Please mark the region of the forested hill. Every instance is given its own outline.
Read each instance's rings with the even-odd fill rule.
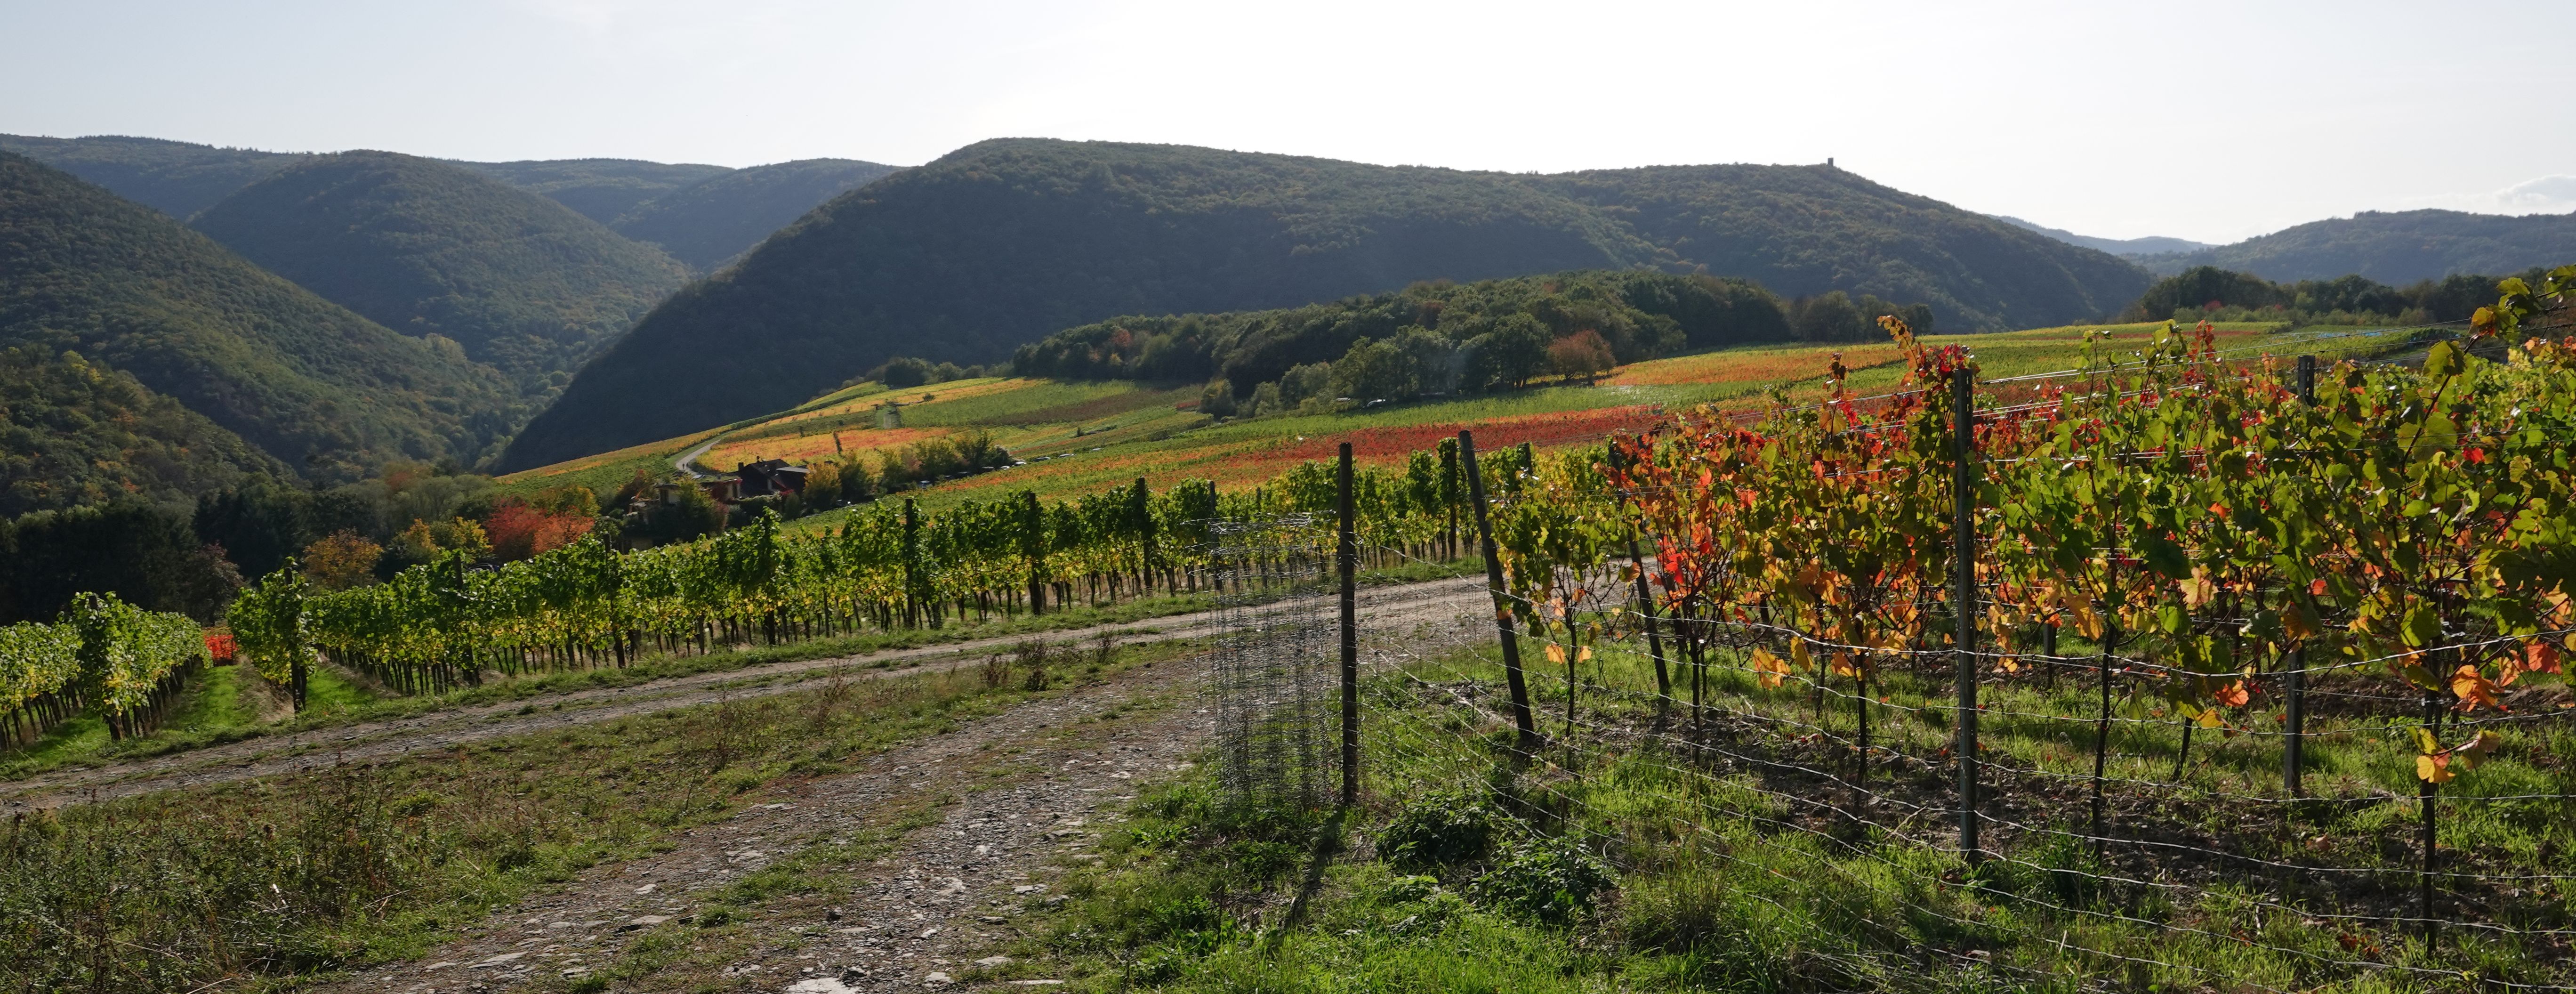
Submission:
[[[2166,236],[2149,236],[2121,239],[2082,235],[2068,230],[2044,226],[2012,216],[1993,215],[1996,219],[2011,225],[2046,235],[2057,240],[2132,259],[2142,256],[2191,252],[2213,247],[2209,244]]]
[[[308,156],[138,137],[95,136],[72,139],[0,135],[0,150],[28,156],[176,218],[184,220],[246,185]]]
[[[199,214],[190,225],[262,266],[389,328],[414,337],[441,336],[461,344],[467,356],[501,370],[524,396],[541,400],[601,344],[614,338],[687,278],[684,268],[656,249],[628,240],[561,204],[452,163],[384,152],[360,151],[305,158],[240,190]]]
[[[606,226],[649,200],[733,171],[728,167],[704,164],[672,164],[630,159],[574,159],[456,163],[532,192],[549,197]]]
[[[659,247],[681,261],[705,272],[756,246],[763,239],[832,197],[890,174],[899,167],[848,159],[809,159],[752,167],[717,175],[638,204],[610,224],[618,233]]]
[[[809,159],[738,169],[715,165],[620,159],[571,159],[494,162],[444,161],[554,201],[599,224],[655,246],[701,270],[715,268],[834,195],[889,174],[899,167],[848,159]],[[0,135],[0,149],[24,154],[185,221],[239,190],[316,155],[231,148],[156,139],[100,136],[69,139]]]
[[[524,468],[728,422],[806,398],[896,354],[982,364],[1053,331],[1114,316],[1290,307],[1440,278],[1464,281],[1576,269],[1641,267],[1753,277],[1786,294],[1837,288],[1932,304],[1945,329],[2052,323],[2098,316],[2131,302],[2151,278],[2121,261],[1822,167],[1702,167],[1530,177],[1166,146],[1011,139],[983,142],[845,194],[778,233],[734,267],[675,295],[590,366],[513,444],[504,465]]]
[[[40,345],[0,347],[0,517],[105,503],[134,496],[156,503],[184,503],[198,495],[241,485],[248,477],[294,478],[293,471],[239,437],[167,396],[153,392],[122,371],[107,369],[71,352],[55,353]]]
[[[2502,216],[2429,209],[2398,212],[2362,212],[2352,217],[2311,222],[2236,243],[2188,253],[2147,257],[2139,261],[2168,275],[2199,265],[2250,273],[2275,281],[2319,280],[2354,274],[2386,284],[2401,285],[2464,273],[2506,273],[2561,263],[2576,256],[2576,214]]]
[[[456,350],[398,335],[242,259],[165,215],[22,156],[0,152],[0,346],[30,346],[41,357],[75,351],[87,362],[131,374],[141,385],[187,406],[309,478],[330,483],[361,478],[392,458],[473,460],[504,434],[503,413],[514,403],[503,382]],[[97,409],[75,389],[64,404]]]
[[[1532,178],[1528,181],[1618,216],[1659,247],[1714,274],[1749,278],[1785,296],[1800,297],[1837,289],[1930,304],[1946,329],[1997,330],[2067,323],[2108,314],[2134,300],[2152,281],[2151,274],[2123,260],[1876,183],[1834,166],[1710,165],[1591,171]]]

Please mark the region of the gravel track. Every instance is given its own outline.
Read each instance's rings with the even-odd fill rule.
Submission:
[[[345,761],[375,761],[482,740],[803,689],[811,679],[841,672],[858,679],[894,678],[974,664],[985,654],[1031,640],[1088,641],[1107,633],[1123,644],[1204,637],[1217,631],[1218,612],[1201,612],[1140,621],[820,659],[776,662],[727,671],[668,678],[625,687],[586,689],[495,704],[440,710],[403,718],[262,738],[96,767],[47,773],[0,786],[0,815],[327,767]],[[1453,619],[1462,611],[1474,613],[1487,596],[1481,584],[1468,580],[1442,580],[1362,589],[1358,594],[1362,621],[1371,628]]]
[[[563,991],[595,973],[618,977],[607,989],[628,993],[733,990],[810,994],[965,989],[1046,989],[1059,979],[991,953],[1022,931],[1026,910],[1054,900],[1064,870],[1101,858],[1093,849],[1140,788],[1184,768],[1212,731],[1203,657],[1138,669],[887,750],[852,771],[784,784],[729,820],[676,834],[667,852],[582,871],[575,880],[500,912],[420,961],[388,964],[343,978],[320,991],[431,994]],[[1372,665],[1491,636],[1482,586],[1445,581],[1379,591],[1362,599],[1363,651]],[[699,920],[713,891],[787,858],[844,885],[733,911],[734,925],[710,932]],[[824,848],[877,832],[888,841],[864,855]],[[658,936],[659,951],[638,952],[637,941]]]

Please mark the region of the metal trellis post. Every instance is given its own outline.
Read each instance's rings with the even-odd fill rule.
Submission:
[[[1973,861],[1979,853],[1977,730],[1977,668],[1974,621],[1977,594],[1974,507],[1974,375],[1964,367],[1952,373],[1954,482],[1954,651],[1957,709],[1955,745],[1960,809],[1959,837],[1960,851]]]
[[[1340,624],[1342,805],[1356,804],[1359,784],[1359,715],[1357,634],[1355,596],[1355,580],[1358,555],[1354,511],[1352,445],[1346,441],[1339,446],[1337,483],[1338,487],[1337,514]]]
[[[2290,653],[2285,681],[2286,710],[2283,754],[2285,789],[2291,798],[2303,797],[2304,700],[2307,653],[2303,639]],[[2304,403],[2312,407],[2315,401],[2314,384],[2318,358],[2311,354],[2299,356],[2296,373],[2298,394]]]

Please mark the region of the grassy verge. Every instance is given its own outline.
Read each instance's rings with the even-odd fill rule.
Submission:
[[[1416,660],[1366,687],[1367,804],[1346,814],[1246,807],[1217,793],[1207,772],[1142,797],[1096,867],[1068,867],[1062,905],[1029,904],[1014,964],[985,979],[1066,977],[1074,990],[1279,991],[1870,990],[1874,991],[2273,990],[2376,992],[2567,984],[2576,971],[2562,942],[2570,907],[2548,884],[2571,871],[2564,727],[2505,728],[2501,757],[2444,788],[2444,869],[2434,915],[2453,921],[2429,949],[2412,917],[2414,790],[2404,722],[2360,712],[2316,716],[2307,803],[2280,804],[2277,738],[2203,730],[2186,757],[2179,725],[2149,701],[2115,702],[2103,857],[2080,841],[2094,726],[2051,716],[2089,716],[2099,700],[2086,674],[2018,675],[1985,691],[1992,858],[1970,865],[1947,836],[1945,676],[1896,672],[1875,688],[1869,800],[1850,798],[1857,697],[1790,684],[1768,688],[1734,665],[1711,667],[1704,732],[1677,708],[1670,736],[1655,736],[1651,668],[1622,652],[1583,665],[1574,735],[1563,735],[1563,670],[1532,670],[1549,746],[1535,764],[1512,756],[1492,649]],[[2354,679],[2331,689],[2348,695],[2373,689]]]
[[[153,795],[20,818],[0,828],[0,990],[190,991],[223,979],[231,990],[276,990],[348,966],[416,955],[537,888],[565,881],[585,867],[656,851],[677,831],[730,816],[786,781],[841,772],[870,754],[1127,667],[1174,656],[1183,646],[1163,643],[1069,663],[1054,691],[1028,691],[1020,680],[993,682],[973,670],[834,684],[800,692],[544,732],[380,764]],[[881,832],[753,875],[719,896],[697,924],[719,926],[731,911],[813,887],[797,869],[892,837]],[[898,834],[907,822],[898,816],[883,831]]]
[[[1072,607],[1037,616],[951,624],[944,628],[885,631],[704,655],[647,657],[627,667],[568,671],[486,681],[484,685],[436,695],[400,696],[372,694],[349,675],[323,668],[315,671],[308,686],[308,710],[281,721],[261,721],[255,706],[213,703],[257,680],[232,668],[216,668],[192,690],[179,708],[191,718],[168,722],[156,733],[119,742],[109,741],[104,723],[92,714],[69,721],[23,749],[0,750],[0,783],[66,767],[91,766],[205,748],[255,738],[349,726],[451,709],[529,700],[591,689],[633,686],[660,679],[732,671],[770,663],[820,659],[1140,621],[1207,610],[1216,603],[1208,594],[1136,599],[1104,607]],[[1437,570],[1412,567],[1389,575],[1401,579],[1428,578]]]

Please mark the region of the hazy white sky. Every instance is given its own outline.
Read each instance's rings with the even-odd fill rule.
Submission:
[[[916,3],[725,0],[458,0],[283,2],[0,0],[0,132],[61,136],[120,133],[283,150],[378,148],[462,159],[621,157],[743,165],[827,155],[915,165],[985,137],[1031,136],[1181,143],[1358,160],[1521,171],[1708,162],[1837,163],[1893,187],[2102,237],[2167,234],[2223,242],[2354,210],[2435,206],[2508,213],[2576,210],[2576,60],[2567,57],[2568,1],[2421,3],[1593,3],[1083,0]]]

